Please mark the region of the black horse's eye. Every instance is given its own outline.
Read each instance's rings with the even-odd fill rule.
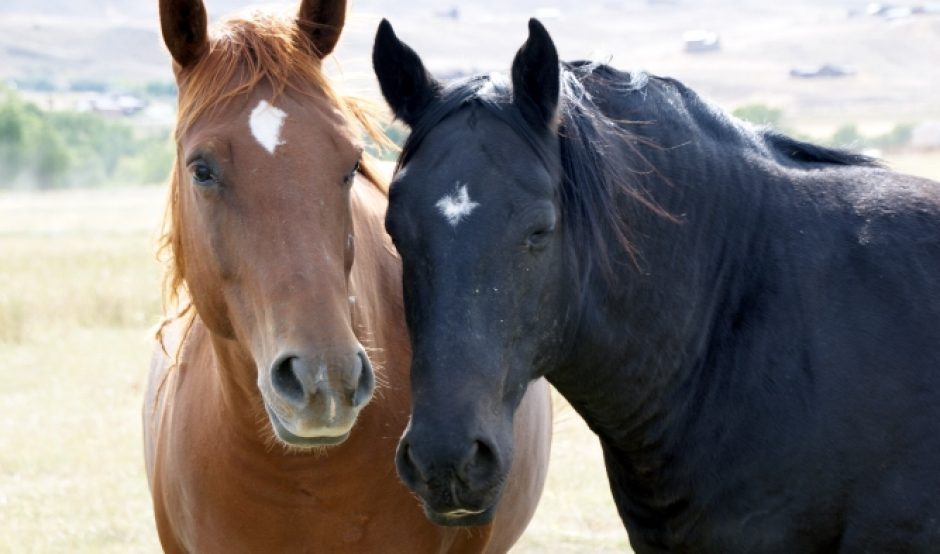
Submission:
[[[216,183],[216,177],[209,165],[202,161],[196,161],[190,165],[189,169],[194,183],[201,186],[210,186]]]
[[[526,245],[530,251],[541,250],[547,245],[554,231],[554,224],[550,227],[545,227],[539,228],[529,234],[526,240]]]

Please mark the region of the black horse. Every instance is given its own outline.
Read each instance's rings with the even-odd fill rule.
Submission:
[[[600,436],[614,499],[637,552],[743,553],[940,552],[940,184],[891,172],[863,156],[816,146],[730,118],[675,80],[622,72],[594,63],[561,64],[546,29],[532,19],[529,38],[516,55],[510,79],[480,75],[447,86],[437,83],[386,21],[379,28],[372,60],[384,95],[398,117],[412,128],[394,180],[386,225],[403,259],[406,312],[413,342],[413,417],[398,450],[398,472],[436,521],[457,524],[486,520],[499,498],[502,479],[511,464],[512,415],[529,381],[544,374]]]

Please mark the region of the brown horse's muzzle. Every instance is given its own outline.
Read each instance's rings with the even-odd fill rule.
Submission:
[[[339,444],[347,438],[359,412],[371,400],[375,385],[374,373],[367,355],[360,345],[350,354],[331,353],[308,356],[290,353],[279,356],[265,376],[261,376],[259,380],[267,411],[277,437],[291,446],[308,447]]]

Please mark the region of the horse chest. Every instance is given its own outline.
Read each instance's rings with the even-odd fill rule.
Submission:
[[[450,545],[467,542],[453,531],[429,524],[417,503],[395,477],[392,461],[393,440],[386,449],[376,443],[371,450],[357,449],[369,455],[329,459],[334,454],[287,457],[285,466],[278,463],[286,460],[263,449],[259,452],[240,449],[238,440],[218,431],[211,432],[185,424],[184,408],[179,406],[172,418],[174,432],[165,433],[154,486],[156,515],[162,543],[167,552],[445,552]]]
[[[358,552],[374,550],[377,533],[383,531],[391,514],[382,514],[369,507],[369,495],[364,491],[338,491],[335,484],[303,476],[292,479],[284,476],[262,475],[236,468],[223,458],[189,464],[189,469],[178,471],[175,486],[167,487],[172,493],[164,496],[165,502],[159,509],[169,523],[167,531],[188,552]],[[316,474],[315,464],[309,471]]]

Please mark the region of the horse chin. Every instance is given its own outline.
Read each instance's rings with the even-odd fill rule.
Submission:
[[[270,408],[265,406],[276,438],[285,445],[292,448],[305,449],[313,449],[339,445],[345,441],[349,436],[351,432],[351,428],[345,431],[335,435],[301,436],[294,433],[287,429],[277,414]]]
[[[455,510],[444,513],[436,512],[424,504],[424,510],[427,518],[433,523],[437,525],[451,527],[469,527],[480,526],[488,524],[493,520],[496,510],[496,505],[482,510]]]

